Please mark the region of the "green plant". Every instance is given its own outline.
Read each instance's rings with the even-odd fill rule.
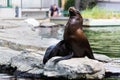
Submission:
[[[95,6],[96,6],[97,2],[97,0],[81,0],[80,5],[80,10],[85,10],[86,8],[91,9]]]
[[[81,12],[83,17],[88,18],[92,18],[97,19],[101,18],[105,19],[116,18],[120,18],[120,13],[114,13],[113,11],[109,11],[104,9],[102,9],[98,7],[94,7],[93,9],[88,9],[88,8],[85,10]]]
[[[68,10],[70,8],[68,7],[74,6],[75,2],[75,0],[67,0],[64,7],[64,10]]]
[[[61,0],[58,0],[58,4],[60,8],[61,6]]]

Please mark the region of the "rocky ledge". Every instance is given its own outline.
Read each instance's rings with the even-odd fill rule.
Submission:
[[[43,65],[42,61],[43,59],[44,53],[43,51],[33,52],[25,51],[21,52],[17,51],[13,51],[7,48],[3,47],[2,46],[3,51],[0,52],[0,72],[8,73],[13,75],[17,77],[29,77],[40,78],[44,76],[48,77],[52,77],[57,78],[62,77],[68,79],[79,79],[83,78],[88,79],[101,79],[105,77],[115,76],[120,77],[120,59],[118,58],[113,58],[113,59],[106,56],[105,55],[95,54],[96,59],[100,60],[99,61],[95,60],[93,60],[86,58],[74,58],[67,60],[63,60],[55,64],[54,61],[56,58],[60,58],[58,57],[54,57],[47,62],[46,65]],[[8,50],[9,50],[9,52],[5,52]],[[103,62],[98,62],[101,61]]]

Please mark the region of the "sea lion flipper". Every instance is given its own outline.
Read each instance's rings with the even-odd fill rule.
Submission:
[[[85,53],[87,57],[91,59],[95,59],[95,58],[91,49],[90,47],[89,50],[86,50],[86,53]]]
[[[54,62],[55,64],[62,60],[66,60],[71,58],[72,56],[73,58],[74,53],[73,55],[73,51],[72,53],[66,56],[64,56],[60,58],[55,59]]]
[[[51,53],[55,46],[56,45],[51,45],[53,46],[49,46],[46,50],[43,60],[43,64],[45,64],[49,59],[49,57]]]

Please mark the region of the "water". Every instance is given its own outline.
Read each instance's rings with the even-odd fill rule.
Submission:
[[[120,57],[120,27],[116,27],[112,26],[114,27],[94,27],[84,28],[84,31],[88,39],[92,49],[94,53],[103,54],[104,54],[110,57]],[[58,27],[54,28],[41,28],[39,32],[39,35],[43,37],[44,38],[53,38],[62,39],[64,30],[64,28]]]
[[[89,41],[91,46],[94,53],[104,54],[110,57],[120,57],[120,27],[90,27],[92,28],[87,28],[84,30],[86,35],[87,35]]]
[[[42,79],[37,79],[25,78],[16,78],[13,76],[6,74],[0,74],[0,80],[44,80]]]

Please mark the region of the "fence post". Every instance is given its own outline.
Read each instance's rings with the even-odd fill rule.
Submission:
[[[7,0],[7,7],[10,7],[10,0]]]

